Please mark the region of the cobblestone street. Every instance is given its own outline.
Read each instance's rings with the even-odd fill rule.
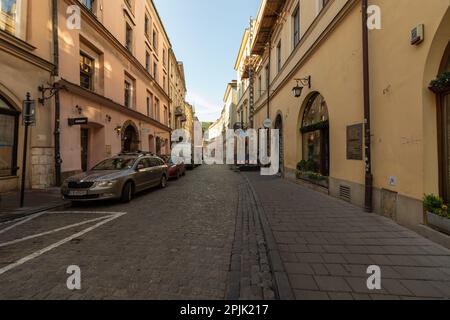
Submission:
[[[328,299],[383,299],[450,298],[450,251],[386,219],[373,214],[366,214],[359,208],[276,177],[263,177],[256,173],[237,173],[224,166],[201,166],[178,181],[172,181],[166,190],[155,189],[138,195],[130,204],[110,203],[85,204],[62,211],[42,213],[28,218],[0,224],[0,299]],[[70,264],[81,267],[82,288],[79,292],[67,290],[67,268]],[[380,265],[382,273],[382,290],[369,291],[366,285],[369,265]]]

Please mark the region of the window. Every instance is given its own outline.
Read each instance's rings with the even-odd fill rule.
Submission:
[[[299,44],[301,35],[300,34],[300,5],[298,4],[296,8],[292,17],[293,21],[293,42],[294,48]]]
[[[125,42],[125,46],[128,50],[128,51],[132,52],[133,40],[133,30],[130,24],[128,23],[126,23],[126,32],[125,36],[126,36]]]
[[[85,89],[92,90],[94,90],[93,82],[94,78],[95,63],[94,60],[87,55],[82,52],[80,52],[80,86]]]
[[[154,119],[158,121],[160,120],[160,102],[158,98],[155,98],[155,104]]]
[[[135,80],[133,79],[127,75],[125,75],[124,88],[124,104],[126,108],[134,108],[135,104]]]
[[[15,176],[17,173],[17,167],[18,123],[19,113],[14,109],[0,96],[0,177],[11,176]]]
[[[124,95],[125,107],[129,108],[131,107],[131,103],[132,87],[130,82],[126,80],[125,81],[125,90]]]
[[[146,13],[145,18],[144,27],[145,35],[148,40],[150,39],[150,19]]]
[[[166,91],[166,76],[163,76],[163,90]]]
[[[148,92],[147,99],[147,116],[149,117],[153,117],[153,112],[152,108],[153,104],[153,96],[149,93]]]
[[[156,82],[158,79],[158,67],[156,62],[154,62],[153,67],[153,77],[155,80]]]
[[[149,52],[147,50],[146,52],[146,56],[145,63],[146,70],[149,74],[151,71],[151,57]]]
[[[26,8],[24,8],[25,4],[23,0],[0,0],[0,30],[6,31],[6,32],[18,37],[23,38],[25,37],[24,32],[26,28],[26,18],[24,15]]]
[[[282,66],[281,55],[281,39],[277,46],[276,52],[277,58],[277,72],[280,72]]]
[[[162,57],[163,65],[166,66],[166,50],[167,49],[163,48]]]
[[[157,31],[155,30],[153,30],[152,41],[153,46],[156,52],[158,52],[158,46]]]
[[[85,8],[86,7],[89,11],[91,11],[93,14],[95,10],[95,0],[81,0],[81,2]]]
[[[323,96],[317,93],[310,98],[304,112],[301,129],[303,141],[303,160],[308,161],[313,165],[312,171],[328,176],[329,172],[329,135],[328,108]]]
[[[168,110],[167,106],[164,106],[164,124],[168,125]]]

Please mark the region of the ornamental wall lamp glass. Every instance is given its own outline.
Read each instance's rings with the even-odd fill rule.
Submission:
[[[122,130],[122,126],[120,126],[118,125],[114,130],[117,134],[119,137],[121,134]]]
[[[298,98],[301,97],[304,86],[309,86],[308,87],[310,90],[311,88],[311,76],[306,76],[308,77],[298,79],[294,79],[297,83],[297,85],[293,88],[292,92],[293,90],[294,97]],[[300,86],[300,84],[303,85],[303,86]]]
[[[60,83],[54,83],[52,84],[42,85],[38,87],[38,91],[41,92],[41,96],[42,97],[38,98],[38,102],[42,105],[45,105],[45,101],[50,99],[57,94],[60,90],[65,89],[65,87],[64,86],[59,84]]]

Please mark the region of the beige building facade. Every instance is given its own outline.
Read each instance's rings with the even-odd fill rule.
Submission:
[[[170,96],[170,67],[173,55],[170,42],[158,13],[152,1],[122,0],[79,1],[75,0],[60,1],[59,13],[60,67],[61,84],[65,89],[60,91],[61,111],[61,138],[62,172],[63,178],[78,172],[87,170],[103,159],[124,151],[148,151],[161,155],[170,155],[170,141],[172,114],[172,102]],[[81,14],[81,29],[67,29],[65,18],[71,5],[79,5]],[[72,120],[87,118],[87,122],[80,125],[73,125]]]
[[[55,67],[53,63],[52,46],[52,26],[50,22],[52,14],[52,0],[11,0],[9,1],[0,1],[0,143],[0,193],[16,190],[20,187],[23,156],[24,126],[22,125],[24,112],[22,108],[28,92],[35,103],[35,109],[36,125],[30,128],[27,152],[26,186],[36,188],[46,188],[54,184],[54,156],[52,122],[52,114],[54,110],[54,106],[51,100],[46,100],[41,104],[38,100],[41,96],[39,88],[53,82],[53,74]]]
[[[299,171],[314,171],[318,189],[362,207],[367,204],[366,185],[366,166],[365,113],[364,66],[362,0],[299,1],[295,0],[263,0],[258,14],[250,33],[252,62],[256,72],[254,80],[255,102],[253,111],[255,128],[262,128],[264,120],[271,118],[274,128],[280,129],[281,165],[283,176],[311,184]],[[372,203],[373,210],[402,224],[413,227],[423,223],[422,196],[426,193],[442,194],[449,200],[447,188],[449,178],[447,141],[449,127],[447,122],[448,93],[435,94],[428,88],[431,81],[449,68],[450,13],[448,0],[437,0],[425,3],[419,0],[374,0],[368,2],[381,10],[381,29],[368,30],[368,64],[369,68],[371,160],[373,179]],[[294,96],[293,87],[302,87],[301,95]],[[244,64],[238,68],[243,75],[248,67]]]

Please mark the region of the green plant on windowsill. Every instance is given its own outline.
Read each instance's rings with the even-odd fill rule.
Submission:
[[[450,72],[445,72],[437,76],[437,78],[430,83],[429,89],[436,93],[443,93],[449,91],[450,91]]]
[[[430,195],[424,195],[423,204],[424,202],[424,209],[428,212],[439,216],[445,218],[450,219],[450,212],[448,204],[446,204],[442,198],[432,194],[428,194]]]

